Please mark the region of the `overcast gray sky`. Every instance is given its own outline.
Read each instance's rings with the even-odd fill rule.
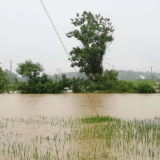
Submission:
[[[153,66],[153,70],[159,72],[160,66],[160,1],[158,0],[66,0],[43,0],[46,7],[68,51],[68,52],[75,46],[80,45],[80,43],[74,39],[70,39],[65,36],[66,33],[74,29],[74,26],[70,24],[70,19],[75,17],[76,13],[81,13],[84,11],[90,11],[93,13],[99,13],[106,17],[110,18],[115,28],[114,36],[115,40],[106,53],[104,65],[108,69],[113,68],[105,63],[109,63],[115,66],[115,69],[142,71],[149,71],[151,66]],[[52,27],[48,18],[39,0],[0,0],[0,60],[6,68],[9,68],[9,61],[13,60],[13,69],[15,69],[18,62],[22,62],[27,59],[32,59],[33,61],[42,63],[47,73],[51,74],[55,74],[57,69],[61,69],[64,72],[74,71],[74,69],[70,67],[70,62],[55,32]]]

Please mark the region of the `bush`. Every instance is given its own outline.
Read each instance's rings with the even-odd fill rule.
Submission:
[[[0,68],[0,93],[3,93],[8,90],[9,80],[7,77],[7,74],[3,71],[1,67]]]
[[[28,94],[37,94],[35,93],[45,94],[50,93],[48,94],[57,93],[61,93],[65,90],[66,86],[67,88],[71,88],[71,80],[66,78],[65,74],[64,76],[63,74],[62,77],[60,81],[58,83],[57,81],[53,82],[53,80],[49,78],[48,77],[46,74],[44,74],[40,77],[37,77],[37,78],[33,80],[29,80],[28,83],[26,83],[22,82],[18,84],[18,89],[21,93]]]
[[[139,83],[137,87],[137,93],[156,93],[155,89],[150,85],[152,84],[144,83]]]
[[[132,82],[122,81],[119,80],[117,84],[117,92],[120,93],[136,93],[136,87]]]
[[[106,70],[103,75],[98,77],[99,80],[96,86],[97,88],[95,89],[102,91],[111,91],[113,93],[117,91],[118,76],[118,72],[114,70],[109,70],[111,71]]]
[[[20,90],[18,88],[18,84],[11,84],[13,85],[9,85],[8,89],[10,90],[8,91],[14,91],[12,92],[17,91]]]
[[[93,82],[87,79],[81,79],[77,78],[76,80],[75,77],[72,81],[72,87],[73,93],[81,93],[90,92],[94,92],[94,91],[96,88],[96,84]]]

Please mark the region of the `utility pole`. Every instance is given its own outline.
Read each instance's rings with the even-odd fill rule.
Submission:
[[[152,65],[151,67],[151,75],[153,81],[153,79],[152,69]]]
[[[10,64],[10,86],[12,82],[12,63],[13,63],[11,59]]]

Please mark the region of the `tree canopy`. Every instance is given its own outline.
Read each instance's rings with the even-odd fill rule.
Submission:
[[[85,10],[81,16],[77,13],[76,17],[75,19],[71,19],[72,24],[76,27],[76,29],[72,31],[67,33],[66,36],[70,38],[73,37],[80,41],[82,45],[82,47],[75,47],[71,50],[70,54],[72,63],[71,66],[74,67],[76,66],[80,68],[80,72],[85,72],[88,77],[93,81],[96,81],[96,75],[102,75],[103,71],[103,66],[102,64],[103,60],[106,50],[109,46],[113,40],[113,38],[112,34],[114,31],[114,29],[111,22],[109,18],[105,18],[99,14],[94,15],[90,12],[87,12]]]
[[[32,60],[27,60],[23,63],[18,63],[18,68],[16,70],[17,73],[23,77],[26,77],[30,79],[28,80],[35,80],[37,77],[37,75],[38,77],[43,70],[44,70],[42,65],[39,63],[33,63]]]

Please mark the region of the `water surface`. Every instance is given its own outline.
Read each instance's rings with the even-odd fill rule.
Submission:
[[[86,116],[97,115],[96,111],[100,115],[108,115],[116,117],[125,118],[136,118],[140,119],[147,118],[153,118],[156,116],[160,116],[160,94],[101,94],[97,93],[89,94],[77,94],[68,93],[64,94],[57,94],[51,95],[47,94],[43,95],[33,94],[26,95],[22,94],[0,94],[0,117],[24,117],[28,118],[28,117],[36,115],[57,116],[64,116],[81,117]],[[92,103],[95,105],[93,107]],[[91,104],[90,98],[92,102]]]

